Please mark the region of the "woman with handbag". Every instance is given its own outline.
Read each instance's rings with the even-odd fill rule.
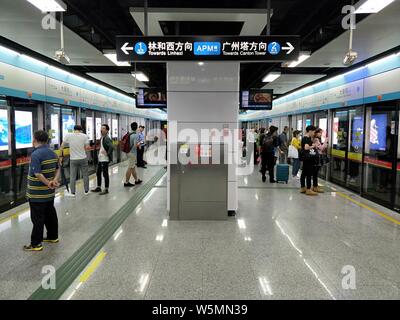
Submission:
[[[324,193],[324,191],[318,184],[318,175],[320,168],[324,165],[327,158],[327,154],[328,140],[327,138],[323,144],[321,139],[323,131],[321,128],[317,128],[314,134],[314,143],[318,152],[318,160],[315,166],[313,174],[313,186],[312,190],[315,192],[320,193]]]
[[[293,137],[289,146],[288,158],[292,158],[292,175],[293,179],[300,179],[300,177],[298,174],[300,167],[300,165],[299,152],[301,148],[301,141],[299,137],[300,133],[302,133],[298,130],[293,131]]]
[[[300,192],[305,194],[309,196],[315,196],[319,194],[311,189],[312,183],[312,179],[315,169],[314,169],[318,159],[318,154],[316,148],[316,144],[313,142],[314,134],[316,127],[312,125],[306,127],[306,133],[302,139],[301,144],[301,156],[300,158],[303,162],[303,168],[300,181],[301,181],[301,187]]]

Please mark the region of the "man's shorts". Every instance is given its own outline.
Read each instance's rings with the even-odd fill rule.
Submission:
[[[131,153],[130,153],[127,155],[128,159],[128,167],[129,169],[133,168],[132,169],[136,167],[136,165],[137,159],[135,154]]]

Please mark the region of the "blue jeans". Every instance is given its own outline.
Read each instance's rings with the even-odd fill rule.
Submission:
[[[292,161],[293,161],[292,174],[293,177],[296,176],[300,168],[300,161],[297,157],[297,159],[293,158]]]

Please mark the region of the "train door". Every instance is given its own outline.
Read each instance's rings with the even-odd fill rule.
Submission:
[[[397,144],[397,133],[396,124],[398,120],[398,115],[396,109],[396,102],[385,102],[371,106],[367,106],[365,120],[365,142],[363,195],[372,200],[387,206],[393,207],[395,191],[396,164]]]
[[[328,116],[327,111],[322,111],[315,114],[315,126],[322,129],[322,135],[321,139],[323,143],[328,139],[329,142],[328,131],[327,133],[328,127]],[[326,178],[327,172],[327,165],[324,166],[323,165],[319,171],[319,176],[324,179]]]
[[[348,110],[335,110],[333,112],[331,142],[330,147],[331,145],[330,177],[331,181],[338,184],[338,185],[346,186],[347,166],[347,162],[348,132],[348,126],[349,122],[348,115]]]

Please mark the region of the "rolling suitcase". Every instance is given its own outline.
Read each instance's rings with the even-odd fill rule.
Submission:
[[[277,164],[276,169],[276,181],[279,182],[284,182],[288,183],[289,177],[289,165],[287,164]]]

